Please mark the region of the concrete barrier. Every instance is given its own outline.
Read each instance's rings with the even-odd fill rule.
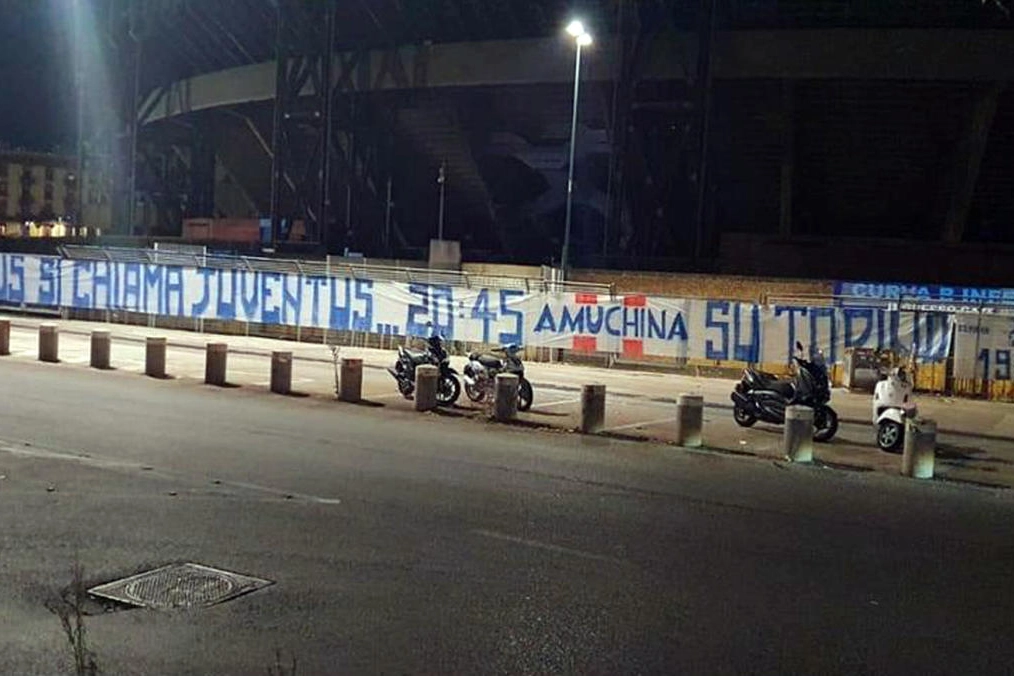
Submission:
[[[416,411],[429,411],[434,410],[437,406],[437,395],[439,375],[439,370],[436,366],[424,364],[416,367],[415,374],[415,393],[414,395]]]
[[[92,368],[105,370],[111,368],[111,334],[109,330],[99,329],[91,331],[90,348],[90,365]]]
[[[10,355],[10,331],[11,325],[9,320],[0,320],[0,356],[5,356]]]
[[[277,394],[287,395],[291,393],[292,371],[292,352],[288,351],[273,351],[271,355],[270,384],[270,391]]]
[[[147,337],[146,342],[145,365],[145,374],[150,377],[157,378],[165,378],[167,374],[166,371],[166,357],[167,339],[164,337]]]
[[[362,397],[363,367],[362,359],[356,358],[342,358],[340,365],[340,375],[338,393],[340,401],[355,403],[361,402]]]
[[[804,463],[813,462],[813,453],[814,413],[812,408],[804,406],[790,406],[786,409],[783,435],[783,449],[785,457],[792,462]]]
[[[904,476],[920,479],[929,479],[934,477],[937,423],[928,419],[910,419],[906,422],[902,461],[902,472]]]
[[[580,431],[587,434],[594,434],[602,431],[605,425],[605,412],[606,386],[598,383],[593,385],[584,385],[582,389]]]
[[[501,423],[516,420],[518,412],[518,392],[520,381],[519,377],[513,374],[501,374],[496,375],[494,397],[494,419]]]
[[[682,394],[678,396],[677,410],[676,433],[676,444],[686,447],[700,447],[703,442],[702,438],[703,422],[704,398],[700,395]]]
[[[214,343],[207,343],[206,348],[205,381],[206,384],[218,386],[225,386],[227,382],[227,365],[228,345],[225,343],[216,342]]]
[[[54,324],[50,323],[43,323],[39,327],[38,360],[44,362],[50,362],[54,363],[59,361],[58,353],[59,339],[58,327]]]

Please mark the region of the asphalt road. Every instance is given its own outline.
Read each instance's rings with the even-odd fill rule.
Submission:
[[[192,561],[271,579],[273,586],[206,610],[176,613],[124,609],[87,618],[88,635],[106,674],[265,674],[276,647],[298,659],[300,674],[1008,674],[1014,661],[1011,620],[1014,615],[1014,499],[1005,491],[909,481],[880,474],[785,466],[776,462],[673,450],[648,444],[504,427],[457,417],[342,404],[315,398],[283,398],[245,388],[220,390],[182,381],[156,381],[125,372],[99,373],[79,367],[3,361],[0,372],[0,674],[71,674],[58,621],[42,606],[46,596],[69,581],[69,567],[79,558],[89,582],[101,582],[174,561]]]

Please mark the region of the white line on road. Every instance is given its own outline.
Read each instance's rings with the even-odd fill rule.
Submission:
[[[613,563],[619,565],[630,565],[629,562],[616,558],[592,553],[543,542],[536,541],[487,530],[479,529],[471,531],[476,535],[523,545],[530,547],[591,560]]]
[[[579,398],[572,398],[568,399],[562,400],[540,404],[535,408],[539,409],[562,405],[570,404],[579,402],[582,400]]]
[[[618,431],[642,427],[647,427],[677,420],[675,416],[670,416],[668,417],[659,419],[628,424],[607,428],[603,431]]]

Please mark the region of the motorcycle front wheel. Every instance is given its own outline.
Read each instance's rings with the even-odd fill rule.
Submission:
[[[814,432],[813,439],[818,442],[827,442],[831,440],[837,432],[839,423],[837,414],[832,408],[824,406],[816,409],[814,412]]]
[[[437,389],[437,403],[441,406],[451,406],[460,398],[461,388],[460,383],[456,377],[452,375],[444,375],[439,378]]]
[[[532,407],[534,396],[532,385],[527,379],[521,378],[519,382],[518,393],[518,410],[522,412],[526,412]]]
[[[485,399],[486,393],[483,387],[477,384],[473,385],[466,383],[464,387],[466,395],[473,403],[480,403]]]

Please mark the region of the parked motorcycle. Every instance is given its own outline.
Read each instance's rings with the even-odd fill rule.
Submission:
[[[746,369],[742,379],[735,387],[731,395],[734,406],[734,419],[740,426],[749,427],[755,424],[758,420],[774,424],[784,424],[786,407],[790,405],[801,405],[814,408],[814,441],[826,442],[833,438],[838,428],[838,415],[828,404],[831,396],[830,380],[823,356],[820,352],[812,359],[803,358],[803,344],[796,342],[797,354],[794,358],[795,374],[792,379],[780,379],[773,375],[750,368]]]
[[[427,339],[427,350],[418,351],[399,346],[397,359],[393,367],[388,368],[388,372],[395,378],[399,391],[404,397],[409,398],[413,395],[415,387],[415,369],[421,365],[436,365],[439,369],[437,392],[437,403],[441,406],[452,406],[460,396],[461,386],[457,373],[450,365],[449,355],[444,347],[442,338],[438,335],[434,335]]]
[[[508,344],[496,351],[504,353],[503,359],[494,354],[482,354],[474,352],[468,355],[468,361],[463,371],[465,392],[469,399],[476,403],[482,402],[492,388],[498,374],[505,373],[518,376],[518,410],[524,412],[531,408],[534,397],[532,385],[524,376],[525,370],[523,362],[519,356],[521,348],[515,344]]]
[[[904,443],[905,417],[916,417],[917,406],[910,401],[914,386],[906,369],[902,366],[892,368],[875,386],[872,408],[872,418],[875,426],[878,447],[882,450],[891,452],[899,450]]]

